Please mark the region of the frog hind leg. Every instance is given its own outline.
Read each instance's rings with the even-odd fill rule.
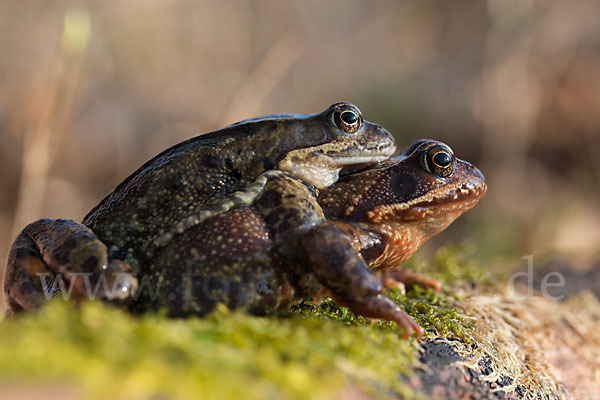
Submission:
[[[9,309],[14,312],[36,309],[60,292],[65,299],[72,297],[79,300],[85,296],[107,300],[116,303],[126,303],[137,287],[137,280],[128,264],[119,260],[109,261],[107,248],[88,227],[75,221],[60,219],[41,219],[30,224],[17,236],[10,250],[6,272],[4,287]]]
[[[378,271],[377,275],[385,288],[396,287],[404,287],[404,285],[412,285],[417,284],[426,288],[430,288],[439,293],[441,290],[441,282],[437,280],[422,274],[420,274],[410,269],[402,267],[397,267],[389,270]]]
[[[367,265],[353,245],[351,238],[338,227],[336,223],[328,222],[319,225],[310,230],[302,239],[302,244],[305,250],[306,260],[312,271],[333,296],[334,300],[347,306],[355,313],[370,318],[379,318],[396,322],[404,331],[403,337],[407,338],[413,331],[418,337],[424,333],[422,328],[414,321],[395,303],[383,295],[381,282],[370,272]]]
[[[50,286],[45,278],[54,280],[54,275],[43,262],[35,246],[31,246],[31,242],[27,236],[20,234],[13,244],[10,252],[5,279],[5,294],[8,306],[10,311],[15,312],[34,309],[40,307],[47,299],[53,296]]]

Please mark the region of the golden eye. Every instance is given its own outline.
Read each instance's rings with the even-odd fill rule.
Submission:
[[[455,157],[451,149],[445,146],[437,145],[429,148],[424,151],[423,164],[424,168],[430,173],[443,178],[450,176],[454,170]]]
[[[362,124],[362,117],[360,111],[354,106],[347,104],[341,105],[334,109],[333,114],[333,121],[336,127],[341,130],[347,133],[355,133],[361,128]]]

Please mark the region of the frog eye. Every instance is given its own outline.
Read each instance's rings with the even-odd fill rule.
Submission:
[[[333,110],[333,121],[336,127],[343,131],[347,133],[355,133],[361,128],[362,124],[362,116],[360,112],[357,108],[353,106],[348,104],[344,104],[337,107]]]
[[[453,173],[455,161],[455,157],[451,149],[445,146],[436,145],[431,147],[424,151],[423,166],[429,173],[445,178]]]

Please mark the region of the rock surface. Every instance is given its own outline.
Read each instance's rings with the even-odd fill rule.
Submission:
[[[411,387],[430,398],[444,399],[597,399],[600,395],[600,303],[592,292],[585,291],[574,294],[563,301],[554,301],[537,294],[530,297],[525,297],[526,291],[515,292],[504,288],[487,289],[483,292],[460,290],[460,303],[466,317],[474,322],[469,344],[462,340],[433,335],[421,341],[420,361],[424,366],[415,368],[415,377],[408,381]]]

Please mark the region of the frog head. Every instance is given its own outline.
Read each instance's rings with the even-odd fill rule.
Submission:
[[[445,144],[434,140],[424,139],[413,143],[399,156],[381,163],[377,167],[343,177],[336,185],[321,192],[320,201],[328,215],[338,220],[358,223],[360,227],[381,236],[383,245],[377,261],[373,264],[389,266],[394,263],[401,263],[410,257],[424,241],[443,230],[462,214],[473,207],[486,192],[485,178],[479,170],[468,162],[456,158],[451,148]]]
[[[297,115],[283,123],[284,141],[288,142],[285,147],[291,149],[276,165],[277,169],[290,173],[319,188],[327,187],[337,181],[341,169],[346,166],[367,163],[373,163],[387,159],[395,153],[396,146],[392,135],[381,126],[364,120],[359,109],[352,104],[345,102],[338,102],[331,105],[324,111],[318,114],[308,115]]]

